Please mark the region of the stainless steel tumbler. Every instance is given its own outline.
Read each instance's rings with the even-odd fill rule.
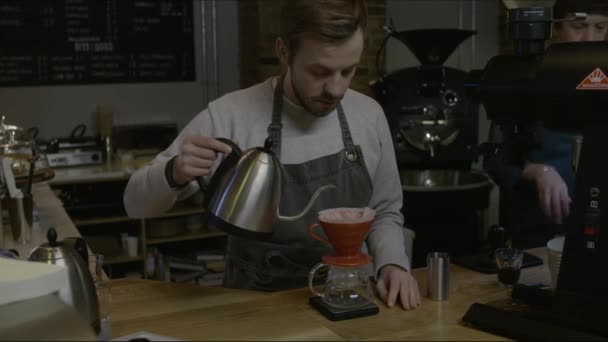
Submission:
[[[427,254],[427,297],[432,300],[439,301],[447,300],[449,291],[449,266],[450,262],[448,253],[436,252],[431,252]]]

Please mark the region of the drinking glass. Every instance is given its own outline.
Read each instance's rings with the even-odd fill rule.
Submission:
[[[104,256],[100,254],[91,254],[89,256],[90,270],[95,284],[99,307],[100,328],[100,332],[97,338],[100,341],[109,341],[111,338],[110,311],[111,307],[111,288],[103,276],[103,264]]]
[[[513,287],[519,280],[523,258],[523,253],[521,250],[514,248],[500,248],[495,251],[495,257],[496,259],[498,283],[502,286],[507,287]]]

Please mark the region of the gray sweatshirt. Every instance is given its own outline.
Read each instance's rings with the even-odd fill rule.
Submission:
[[[156,215],[169,209],[178,201],[186,198],[199,190],[195,180],[179,191],[171,189],[164,175],[165,165],[170,158],[178,154],[181,143],[184,138],[192,135],[228,138],[236,142],[242,150],[263,145],[271,119],[275,77],[246,89],[227,94],[211,103],[186,126],[171,145],[148,164],[135,172],[131,177],[124,193],[124,205],[129,216],[141,218]],[[371,98],[352,90],[347,90],[342,103],[354,143],[361,147],[366,165],[373,184],[373,193],[368,206],[376,211],[376,218],[367,240],[367,246],[374,259],[374,265],[377,272],[384,265],[393,264],[409,270],[410,263],[406,255],[403,230],[403,217],[400,211],[402,204],[402,190],[390,131],[384,114],[379,104]],[[344,148],[336,110],[324,117],[316,117],[285,98],[282,123],[282,145],[280,159],[283,164],[297,164],[336,153]],[[212,171],[219,165],[219,159],[214,165]]]

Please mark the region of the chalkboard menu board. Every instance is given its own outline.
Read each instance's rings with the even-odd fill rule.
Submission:
[[[0,86],[14,86],[101,83],[190,81],[195,80],[193,18],[193,0],[1,0],[0,5]]]

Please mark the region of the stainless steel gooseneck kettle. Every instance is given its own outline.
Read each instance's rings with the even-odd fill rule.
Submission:
[[[57,241],[57,233],[54,228],[50,228],[47,232],[47,238],[48,242],[42,244],[31,252],[28,259],[30,261],[59,265],[67,268],[69,281],[67,288],[63,289],[59,292],[59,297],[65,302],[73,306],[91,326],[94,330],[96,334],[100,332],[99,308],[95,285],[91,274],[88,267],[88,250],[84,239],[80,238],[67,238],[63,241]]]
[[[217,139],[231,146],[232,151],[222,162],[207,185],[201,176],[197,179],[205,197],[204,204],[208,212],[209,224],[214,226],[228,233],[253,238],[268,238],[272,233],[272,226],[276,219],[287,221],[294,221],[304,216],[310,209],[321,192],[336,186],[330,184],[318,188],[312,196],[309,202],[300,214],[288,217],[280,215],[279,211],[282,189],[282,170],[280,162],[271,149],[272,142],[270,138],[266,139],[264,147],[257,147],[242,151],[233,141],[223,138]]]

